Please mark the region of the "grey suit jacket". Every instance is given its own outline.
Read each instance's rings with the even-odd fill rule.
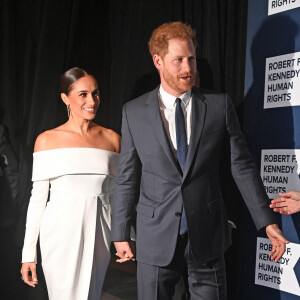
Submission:
[[[183,203],[185,210],[192,253],[199,263],[206,262],[220,256],[231,243],[228,230],[228,225],[219,180],[219,167],[223,140],[226,136],[230,140],[231,163],[232,174],[253,218],[255,225],[259,229],[275,222],[273,211],[267,206],[269,201],[260,178],[258,170],[248,150],[233,106],[228,96],[224,94],[201,94],[197,88],[192,89],[192,124],[190,141],[185,168],[183,174],[173,154],[164,128],[159,109],[158,96],[158,87],[155,90],[125,104],[123,108],[121,153],[119,160],[119,172],[116,182],[113,207],[111,241],[124,241],[129,239],[130,221],[134,206],[137,202],[137,260],[144,263],[159,266],[169,265],[174,253],[180,224],[180,214]]]

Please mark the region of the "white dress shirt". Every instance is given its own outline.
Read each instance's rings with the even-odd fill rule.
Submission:
[[[187,143],[189,146],[191,130],[192,114],[192,101],[191,90],[190,90],[178,97],[173,96],[168,93],[160,86],[158,95],[160,111],[163,122],[165,129],[167,135],[173,152],[176,158],[177,156],[177,143],[176,136],[175,117],[176,101],[175,103],[176,98],[181,98],[181,105],[183,112],[185,120],[186,131],[187,135]]]

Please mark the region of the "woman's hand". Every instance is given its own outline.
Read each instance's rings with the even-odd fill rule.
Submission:
[[[38,283],[36,272],[36,263],[32,262],[28,263],[23,263],[22,265],[21,272],[23,281],[27,284],[33,287]]]
[[[289,191],[291,192],[283,193],[279,193],[280,197],[275,199],[271,201],[270,207],[276,212],[278,212],[282,214],[288,215],[296,213],[300,211],[300,192],[298,191]]]

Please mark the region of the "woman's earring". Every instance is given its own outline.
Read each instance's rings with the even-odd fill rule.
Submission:
[[[67,107],[67,112],[69,118],[70,116],[70,104],[68,104]]]

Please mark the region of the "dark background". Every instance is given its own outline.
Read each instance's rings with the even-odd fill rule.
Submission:
[[[122,105],[131,99],[153,89],[160,81],[147,48],[147,43],[153,29],[165,22],[179,20],[189,24],[196,29],[199,45],[197,49],[198,68],[200,75],[201,87],[229,93],[239,113],[244,100],[244,78],[247,12],[247,0],[101,0],[0,0],[0,36],[1,40],[0,55],[0,122],[3,126],[0,131],[0,151],[10,157],[10,163],[0,180],[0,255],[2,259],[0,280],[1,284],[0,299],[41,299],[33,294],[20,280],[21,252],[25,228],[26,212],[30,196],[32,157],[34,142],[38,134],[46,130],[57,126],[67,120],[66,108],[60,99],[58,85],[60,75],[69,68],[77,66],[94,75],[98,80],[101,98],[101,105],[96,119],[97,123],[120,132]],[[235,240],[236,247],[229,256],[229,270],[230,299],[234,299],[237,287],[235,283],[235,264],[239,240]],[[233,199],[238,196],[231,190]]]

